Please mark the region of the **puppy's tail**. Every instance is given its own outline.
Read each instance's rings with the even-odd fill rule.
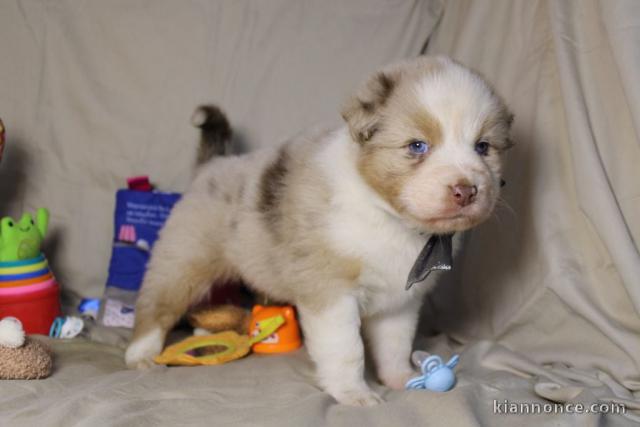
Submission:
[[[197,164],[198,166],[206,162],[215,156],[223,156],[229,154],[231,143],[232,130],[228,120],[223,111],[216,106],[212,105],[203,105],[196,109],[191,119],[192,124],[201,129],[201,137],[197,157]]]

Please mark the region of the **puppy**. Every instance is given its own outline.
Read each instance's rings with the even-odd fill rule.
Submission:
[[[295,139],[275,149],[228,157],[215,157],[200,167],[191,186],[173,210],[155,246],[136,307],[135,333],[125,355],[129,367],[146,367],[162,349],[166,334],[192,303],[202,298],[213,284],[240,278],[258,291],[297,306],[308,352],[315,363],[319,384],[339,402],[352,405],[372,405],[382,400],[365,382],[363,335],[367,340],[381,382],[399,390],[414,373],[409,361],[420,305],[429,286],[423,283],[404,290],[408,272],[431,234],[465,231],[490,217],[500,191],[503,152],[511,145],[508,135],[512,117],[504,103],[479,75],[446,57],[421,57],[389,66],[368,79],[342,111],[345,126],[313,137]],[[203,162],[214,152],[222,152],[230,131],[222,113],[213,107],[199,110],[194,118],[202,128],[205,145],[199,156]],[[206,148],[206,141],[216,141],[223,149]]]

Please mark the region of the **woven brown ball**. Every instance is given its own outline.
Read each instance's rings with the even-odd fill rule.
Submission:
[[[204,329],[212,333],[222,332],[228,330],[233,330],[241,334],[247,334],[249,329],[251,314],[248,310],[232,305],[224,305],[203,309],[189,314],[188,319],[190,323],[193,327]]]
[[[25,342],[22,346],[15,348],[0,346],[0,379],[14,380],[23,379],[39,379],[48,377],[51,373],[53,364],[52,353],[49,347],[37,340],[30,337],[26,337]]]

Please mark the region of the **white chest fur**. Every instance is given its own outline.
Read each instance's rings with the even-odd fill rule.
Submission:
[[[358,279],[359,285],[357,296],[363,312],[370,314],[399,308],[410,300],[420,296],[422,287],[416,286],[409,291],[405,290],[406,280],[415,260],[426,241],[424,237],[405,229],[392,218],[387,218],[382,221],[369,221],[356,213],[340,210],[332,214],[331,240],[335,248],[342,253],[359,259],[362,264],[361,274]]]
[[[363,264],[356,293],[362,310],[366,314],[373,314],[382,311],[398,309],[412,299],[422,297],[424,286],[415,286],[409,291],[405,290],[406,280],[413,264],[426,241],[426,237],[409,228],[392,213],[391,209],[364,181],[356,170],[353,149],[338,135],[321,155],[320,160],[325,166],[327,177],[333,184],[332,205],[328,220],[329,241],[335,250],[344,255],[358,259]]]

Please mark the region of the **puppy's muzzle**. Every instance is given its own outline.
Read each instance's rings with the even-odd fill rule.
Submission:
[[[451,195],[455,203],[461,207],[464,207],[474,202],[478,193],[478,188],[474,185],[470,185],[465,183],[461,183],[450,187],[451,191]]]

